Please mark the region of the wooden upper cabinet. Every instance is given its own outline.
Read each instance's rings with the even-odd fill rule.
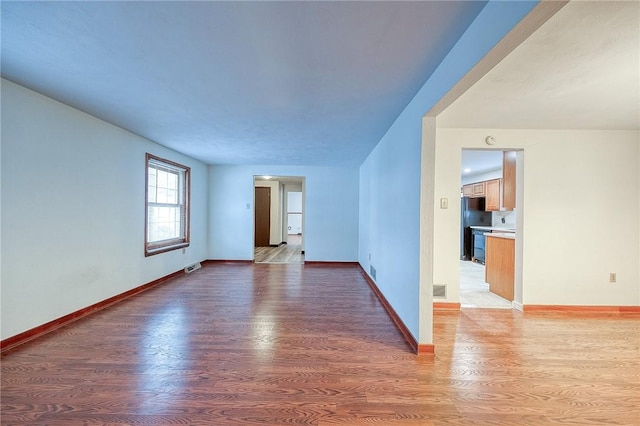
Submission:
[[[486,198],[485,211],[499,211],[501,208],[501,190],[502,188],[501,179],[493,179],[495,180],[485,181],[485,192]]]
[[[503,151],[503,178],[468,184],[462,186],[462,195],[465,197],[486,197],[485,210],[488,211],[514,210],[516,202],[516,151]]]
[[[503,201],[502,205],[505,210],[513,210],[516,205],[516,151],[504,151],[503,156]]]
[[[472,195],[476,197],[486,196],[485,195],[485,182],[480,182],[472,184]]]
[[[479,182],[470,184],[462,185],[462,195],[465,197],[472,197],[470,198],[478,197],[482,197],[486,196],[486,182],[482,181],[484,182]]]

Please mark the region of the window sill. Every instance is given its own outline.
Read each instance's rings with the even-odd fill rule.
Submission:
[[[145,257],[153,256],[154,255],[171,251],[187,247],[191,244],[188,242],[183,242],[174,244],[157,247],[151,248],[145,248]]]

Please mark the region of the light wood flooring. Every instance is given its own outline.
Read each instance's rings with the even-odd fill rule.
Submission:
[[[640,420],[640,317],[629,314],[525,314],[512,310],[480,309],[436,313],[434,320],[435,356],[415,357],[368,286],[356,265],[209,264],[192,274],[181,276],[3,354],[1,366],[1,420],[6,425],[188,425],[366,424],[385,425],[638,425]]]
[[[302,235],[288,235],[288,242],[277,247],[254,247],[254,263],[289,263],[300,264],[304,263],[304,255],[302,252]]]

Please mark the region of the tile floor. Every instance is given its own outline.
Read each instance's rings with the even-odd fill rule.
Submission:
[[[495,308],[512,309],[511,302],[489,291],[489,284],[485,282],[485,266],[471,261],[460,261],[460,299],[461,307],[466,308],[472,307],[481,308]]]

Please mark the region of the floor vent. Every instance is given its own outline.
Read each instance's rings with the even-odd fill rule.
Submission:
[[[198,262],[188,265],[184,268],[184,272],[186,273],[190,273],[196,270],[201,268],[201,264]]]
[[[437,284],[433,286],[433,297],[436,298],[442,299],[446,299],[446,284]]]

